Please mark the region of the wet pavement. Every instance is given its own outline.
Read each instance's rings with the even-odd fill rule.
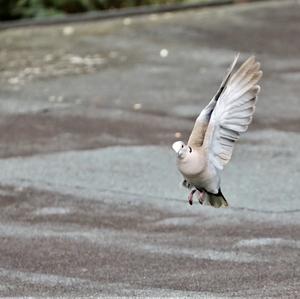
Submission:
[[[270,1],[264,2],[157,15],[82,24],[5,30],[0,31],[0,208],[0,296],[67,297],[127,296],[229,298],[298,298],[300,294],[300,205],[298,190],[300,179],[300,85],[300,39],[300,4],[296,1]],[[222,189],[231,207],[221,210],[197,205],[189,206],[186,200],[187,194],[179,185],[180,179],[170,145],[177,139],[187,139],[195,118],[216,91],[224,73],[237,51],[241,52],[242,60],[255,53],[264,71],[261,92],[253,124],[237,145],[231,162],[223,173]]]

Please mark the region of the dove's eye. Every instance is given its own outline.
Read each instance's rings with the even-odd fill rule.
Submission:
[[[183,148],[185,146],[183,145],[180,147]]]
[[[192,150],[192,149],[189,145],[189,151],[191,154]]]

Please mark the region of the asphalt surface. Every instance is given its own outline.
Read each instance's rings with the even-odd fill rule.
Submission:
[[[297,1],[271,1],[232,6],[83,24],[5,30],[0,32],[0,281],[0,296],[67,297],[136,296],[218,298],[300,298],[300,203],[298,190],[300,179],[300,51],[300,7]],[[241,52],[241,61],[253,53],[261,63],[264,74],[261,92],[253,124],[237,145],[231,162],[223,173],[222,189],[231,207],[222,210],[187,204],[187,192],[179,187],[180,177],[176,170],[171,144],[179,138],[187,140],[195,118],[216,91],[224,73],[237,51]]]

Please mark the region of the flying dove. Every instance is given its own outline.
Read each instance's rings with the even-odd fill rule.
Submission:
[[[234,73],[233,72],[239,56],[239,53],[235,58],[217,93],[202,111],[196,120],[187,144],[181,141],[176,142],[171,146],[177,155],[177,166],[184,178],[183,185],[191,190],[188,199],[192,205],[194,193],[198,194],[198,199],[201,204],[207,204],[217,208],[229,206],[221,191],[220,184],[220,176],[224,166],[230,161],[235,143],[239,138],[241,133],[246,132],[251,121],[254,113],[257,96],[260,90],[258,83],[262,76],[262,72],[260,69],[260,63],[256,62],[254,55],[245,61],[239,69]]]

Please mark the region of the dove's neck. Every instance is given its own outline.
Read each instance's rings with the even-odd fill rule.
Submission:
[[[195,149],[183,159],[177,159],[177,162],[178,168],[183,175],[188,178],[189,177],[193,177],[199,175],[206,167],[207,159],[205,159],[205,154],[204,152],[201,148],[196,150]]]

